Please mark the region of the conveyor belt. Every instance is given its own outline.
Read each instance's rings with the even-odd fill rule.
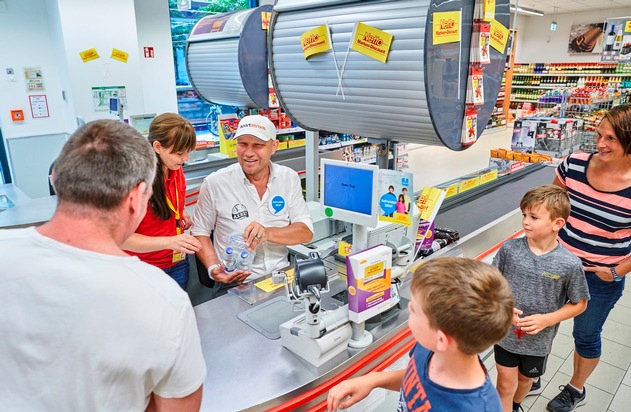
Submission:
[[[452,228],[459,231],[461,238],[520,207],[519,202],[526,191],[535,186],[553,183],[555,167],[541,167],[530,172],[526,170],[508,181],[504,181],[505,177],[498,180],[501,184],[487,187],[490,190],[480,190],[467,197],[454,198],[455,204],[446,200],[436,219],[436,226]]]

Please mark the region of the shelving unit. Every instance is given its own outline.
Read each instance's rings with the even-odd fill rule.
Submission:
[[[397,143],[394,148],[394,154],[393,152],[394,160],[394,166],[395,170],[401,171],[409,168],[408,147],[408,143]]]
[[[512,91],[510,100],[511,110],[517,110],[524,103],[531,103],[535,106],[537,111],[548,102],[542,102],[541,97],[557,89],[561,95],[568,90],[576,90],[577,88],[606,90],[609,95],[631,88],[631,64],[627,63],[532,63],[530,64],[516,64],[513,69],[514,73],[512,81]]]
[[[510,102],[508,98],[511,94],[513,71],[513,64],[515,55],[515,51],[512,47],[516,41],[517,30],[511,30],[511,34],[506,47],[510,48],[507,50],[506,57],[505,68],[495,107],[486,126],[485,134],[492,130],[498,131],[506,128],[510,118],[509,107]]]

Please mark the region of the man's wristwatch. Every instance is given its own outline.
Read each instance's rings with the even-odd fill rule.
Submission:
[[[613,276],[613,281],[616,282],[620,282],[622,279],[622,277],[617,274],[615,267],[610,267],[610,270]]]
[[[208,268],[208,273],[211,278],[212,278],[212,270],[214,269],[222,266],[221,263],[217,263],[210,265]]]

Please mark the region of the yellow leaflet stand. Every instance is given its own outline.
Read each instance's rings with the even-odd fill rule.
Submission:
[[[284,288],[284,283],[276,284],[272,282],[272,277],[267,277],[267,278],[255,283],[255,286],[264,291],[269,293],[280,288]],[[293,280],[294,272],[294,268],[284,271],[290,284]]]
[[[227,155],[230,159],[236,157],[236,149],[237,141],[232,139],[232,137],[236,131],[238,124],[239,120],[235,114],[230,114],[226,115],[221,115],[219,118],[220,125],[219,129],[220,153]]]

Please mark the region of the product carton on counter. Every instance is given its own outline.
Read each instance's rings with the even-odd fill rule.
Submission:
[[[379,245],[365,250],[350,254],[346,257],[349,318],[352,322],[360,323],[382,312],[392,306],[391,293],[392,248],[383,245]]]

